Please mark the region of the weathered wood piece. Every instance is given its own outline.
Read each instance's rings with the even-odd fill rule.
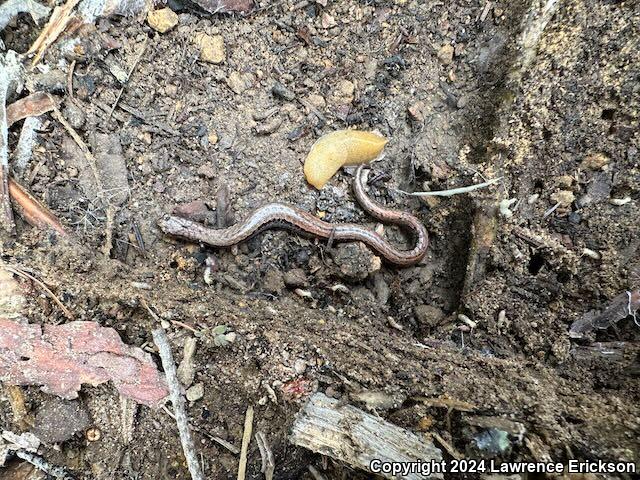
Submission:
[[[440,462],[443,454],[430,440],[398,427],[354,407],[330,398],[321,393],[315,393],[298,414],[293,426],[290,441],[294,444],[347,463],[355,467],[368,471],[372,460],[380,460],[384,462]],[[435,473],[427,478],[415,472],[408,475],[398,477],[382,475],[386,478],[403,478],[413,480],[428,478],[442,478],[441,474]]]

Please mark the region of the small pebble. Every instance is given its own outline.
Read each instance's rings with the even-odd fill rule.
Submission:
[[[175,27],[179,21],[178,15],[169,8],[164,8],[162,9],[149,11],[147,18],[147,22],[152,28],[160,33],[165,33]]]
[[[295,99],[296,95],[293,91],[288,88],[283,84],[277,81],[273,86],[271,90],[274,95],[275,96],[284,100],[291,101]]]
[[[381,259],[375,255],[361,242],[355,243],[347,243],[338,245],[333,257],[342,277],[351,280],[363,280],[381,268]]]
[[[84,111],[79,107],[72,102],[69,102],[65,107],[63,111],[63,115],[69,123],[74,129],[81,129],[85,122],[86,117]]]
[[[330,287],[330,291],[344,293],[349,293],[349,288],[342,284],[336,284]]]
[[[282,124],[282,120],[278,117],[273,117],[270,121],[260,124],[255,127],[255,132],[259,135],[269,135],[275,132],[279,129]]]
[[[274,294],[280,294],[284,290],[285,284],[282,273],[278,269],[272,268],[265,272],[264,276],[262,280],[263,288],[266,292]]]
[[[217,64],[223,63],[226,59],[226,51],[223,37],[220,35],[211,36],[203,33],[196,34],[195,41],[196,45],[200,48],[200,60],[208,63]]]
[[[571,205],[575,200],[575,196],[573,192],[568,190],[561,190],[551,195],[551,199],[554,203],[558,203],[562,206],[566,207]]]
[[[454,47],[448,44],[442,46],[439,50],[437,55],[440,62],[444,65],[448,65],[452,63],[453,59],[454,51]]]
[[[420,123],[424,122],[425,118],[424,113],[425,106],[423,101],[419,101],[407,107],[408,112],[411,118],[412,119]]]
[[[186,390],[186,397],[190,402],[194,402],[201,399],[204,395],[204,384],[200,382],[195,384],[191,387]]]
[[[294,363],[294,370],[298,375],[302,375],[306,370],[307,366],[307,362],[305,360],[301,359],[297,359]]]
[[[424,326],[433,327],[441,324],[446,316],[445,312],[441,309],[432,305],[419,305],[414,308],[414,314],[418,323]]]
[[[227,77],[226,82],[229,87],[234,93],[238,94],[242,93],[250,87],[252,82],[253,76],[248,73],[242,74],[236,71],[234,71]]]
[[[287,287],[292,288],[306,287],[308,284],[308,280],[306,274],[302,269],[297,268],[287,271],[284,275],[284,282]]]
[[[297,295],[303,298],[307,298],[312,299],[313,297],[310,291],[301,289],[300,288],[296,288],[294,291]]]
[[[610,160],[607,156],[601,153],[595,153],[589,155],[584,158],[580,165],[582,169],[597,170],[601,169],[609,164]]]
[[[335,92],[335,96],[339,103],[345,104],[349,104],[353,101],[355,93],[355,84],[348,80],[342,80],[338,82],[337,88]]]

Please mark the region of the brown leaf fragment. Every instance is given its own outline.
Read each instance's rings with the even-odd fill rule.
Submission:
[[[76,399],[82,384],[98,385],[111,380],[122,396],[132,399],[139,403],[153,407],[159,407],[168,393],[167,386],[149,355],[138,348],[124,345],[115,329],[100,326],[96,322],[76,321],[61,325],[37,325],[0,318],[0,380],[9,384],[26,385],[40,385],[43,391],[67,399]]]
[[[18,212],[29,224],[35,227],[43,229],[52,229],[62,236],[66,236],[68,233],[57,217],[45,206],[37,200],[18,183],[13,179],[9,177],[9,192],[14,202]]]
[[[254,7],[254,0],[189,0],[194,4],[211,14],[222,13],[230,13],[235,12],[245,14],[249,13]]]
[[[41,115],[50,111],[61,102],[54,97],[44,92],[36,92],[7,106],[7,126],[10,127],[14,123],[28,117]]]

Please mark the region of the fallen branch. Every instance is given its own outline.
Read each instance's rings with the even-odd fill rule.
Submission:
[[[170,392],[170,396],[174,411],[175,420],[178,427],[181,443],[189,471],[193,480],[205,480],[201,470],[188,421],[184,399],[181,386],[177,376],[176,366],[166,334],[162,328],[156,328],[152,333],[154,341],[158,349],[161,360],[165,373]]]
[[[383,462],[414,462],[418,459],[423,462],[441,462],[442,453],[431,441],[378,418],[350,405],[346,405],[321,393],[316,393],[298,414],[293,426],[290,441],[294,444],[347,463],[362,470],[371,471],[371,463],[374,459]],[[417,472],[405,474],[402,478],[413,480],[422,480],[426,478],[443,478],[441,473],[434,473],[424,476]],[[383,474],[385,478],[395,478],[389,473]]]
[[[49,462],[42,457],[36,454],[23,450],[17,450],[15,453],[18,457],[26,461],[48,475],[60,480],[73,480],[74,477],[68,474],[66,470],[62,467],[50,464]]]

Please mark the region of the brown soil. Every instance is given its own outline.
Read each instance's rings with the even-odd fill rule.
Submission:
[[[482,431],[460,410],[425,405],[418,397],[441,397],[473,404],[476,415],[506,418],[527,428],[522,438],[513,435],[501,459],[600,459],[638,462],[640,423],[638,346],[640,330],[631,316],[578,340],[568,337],[570,325],[592,310],[603,310],[615,296],[639,286],[640,253],[639,12],[637,2],[564,1],[542,36],[536,56],[515,89],[508,79],[522,55],[516,43],[528,5],[523,2],[496,2],[481,21],[485,2],[345,1],[290,10],[295,2],[277,2],[246,17],[203,17],[184,11],[175,30],[159,35],[142,19],[112,18],[97,21],[98,34],[114,38],[122,47],[75,64],[76,103],[65,97],[65,108],[78,108],[87,119],[78,131],[95,152],[109,140],[121,144],[124,166],[109,164],[103,182],[119,194],[124,171],[129,189],[116,210],[110,258],[103,256],[107,214],[83,183],[82,160],[61,124],[51,119],[24,177],[27,188],[74,230],[69,242],[19,223],[17,237],[2,236],[2,259],[35,270],[78,317],[116,328],[126,344],[149,347],[155,323],[138,299],[143,298],[162,319],[181,321],[201,332],[195,357],[196,382],[204,382],[204,397],[188,406],[193,425],[239,446],[247,405],[256,406],[254,430],[265,432],[275,455],[277,479],[311,478],[306,466],[314,465],[329,478],[355,478],[361,474],[289,444],[288,431],[306,395],[315,389],[373,411],[406,429],[436,433],[462,454],[491,456],[476,449],[474,438]],[[375,186],[377,200],[412,212],[424,222],[432,238],[428,256],[420,265],[402,270],[384,264],[378,271],[354,275],[339,247],[271,230],[232,250],[215,250],[172,240],[159,231],[155,222],[178,205],[203,199],[214,213],[218,188],[227,184],[235,220],[267,201],[289,202],[333,220],[373,224],[350,195],[351,172],[340,172],[320,193],[305,183],[301,164],[314,141],[323,133],[347,127],[379,131],[391,140],[373,169],[390,179]],[[44,455],[51,463],[69,466],[79,478],[188,478],[174,421],[163,412],[139,407],[130,441],[122,437],[124,413],[114,387],[82,388],[81,397],[102,437],[91,443],[81,433]],[[239,457],[196,432],[208,478],[235,478]],[[107,67],[115,62],[126,70],[134,63],[146,38],[149,43],[119,101],[144,113],[146,121],[117,108],[110,120],[98,105],[113,105],[121,87]],[[505,177],[497,187],[424,203],[393,190],[439,190],[473,184],[499,176]],[[228,57],[221,66],[200,62],[193,37],[200,32],[223,35]],[[39,30],[25,17],[2,33],[7,47],[24,53]],[[26,315],[32,323],[67,321],[49,299],[35,295]],[[301,268],[311,300],[284,286],[284,274]],[[210,329],[223,324],[238,335],[233,344],[216,347]],[[178,361],[189,330],[173,324],[168,331]],[[270,109],[281,124],[271,134],[257,135],[255,127],[273,120],[254,120]],[[258,446],[251,442],[247,478],[261,478]],[[595,342],[623,342],[620,356],[594,354]],[[356,401],[361,392],[384,392],[391,401],[372,406]],[[7,401],[1,401],[1,429],[19,430]],[[28,408],[35,413],[45,396],[35,387],[24,388]],[[292,102],[272,95],[273,83],[280,82],[297,95]],[[498,201],[516,199],[511,218],[497,212]],[[545,216],[562,191],[575,197]],[[204,281],[205,260],[215,260],[211,286]],[[135,248],[134,224],[139,229],[147,253]],[[54,66],[58,53],[52,48],[43,60]],[[462,313],[477,325],[470,331],[457,315]],[[440,47],[455,45],[451,63]],[[609,201],[627,197],[632,201],[619,207]],[[9,133],[12,146],[17,139],[19,124]],[[395,242],[403,239],[394,229],[386,229]],[[302,388],[301,399],[290,393],[293,386]]]

